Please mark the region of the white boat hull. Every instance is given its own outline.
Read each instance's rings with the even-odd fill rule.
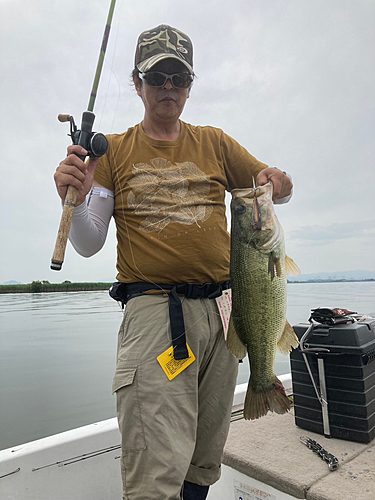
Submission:
[[[119,460],[121,452],[120,445],[121,439],[117,424],[117,418],[100,422],[4,450],[0,452],[0,500],[120,500],[122,496],[122,489]],[[211,487],[208,500],[224,500],[258,498],[253,496],[245,496],[246,491],[258,490],[269,496],[260,497],[272,500],[290,500],[294,498],[223,465],[222,479]],[[247,383],[237,386],[234,398],[234,405],[242,404],[246,393]],[[291,388],[290,375],[282,378],[287,390]]]

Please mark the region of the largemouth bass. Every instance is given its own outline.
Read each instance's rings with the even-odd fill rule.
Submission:
[[[277,346],[283,354],[289,353],[293,347],[298,347],[298,340],[292,328],[286,319],[287,293],[287,281],[286,274],[297,275],[301,272],[294,262],[285,255],[283,230],[275,214],[272,199],[272,183],[254,188],[233,190],[231,205],[232,222],[231,231],[231,258],[230,271],[232,287],[232,310],[227,339],[227,346],[234,355],[242,360],[248,353],[250,364],[250,375],[244,407],[244,419],[257,419],[271,411],[282,414],[290,410],[290,402],[280,381],[274,373],[274,362]]]

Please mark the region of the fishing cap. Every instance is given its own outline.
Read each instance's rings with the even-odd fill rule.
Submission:
[[[191,74],[193,74],[193,48],[192,43],[189,37],[180,31],[167,25],[161,25],[153,29],[142,32],[138,39],[135,56],[135,67],[142,73],[151,69],[154,65],[162,60],[169,58],[177,59],[184,64]]]

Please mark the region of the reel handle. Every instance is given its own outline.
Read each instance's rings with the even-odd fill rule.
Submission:
[[[70,115],[68,114],[59,114],[58,116],[58,120],[61,122],[65,122],[69,121],[70,117]]]

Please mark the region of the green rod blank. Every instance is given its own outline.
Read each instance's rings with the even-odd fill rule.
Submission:
[[[111,0],[111,3],[106,24],[105,28],[98,62],[94,79],[93,85],[87,110],[92,112],[94,107],[95,102],[100,78],[102,69],[107,45],[110,31],[111,27],[112,19],[115,6],[116,0]]]

